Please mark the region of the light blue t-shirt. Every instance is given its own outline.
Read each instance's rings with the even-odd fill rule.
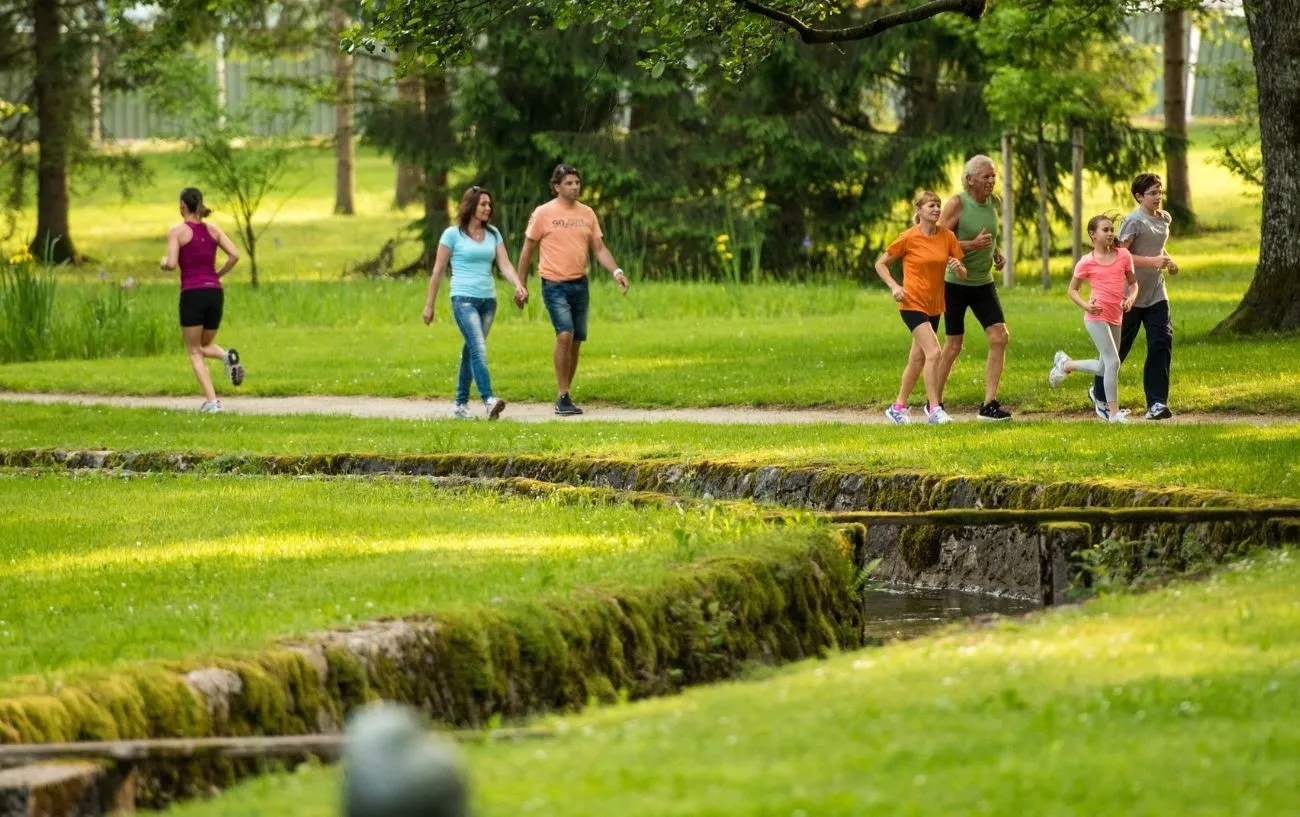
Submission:
[[[445,229],[440,238],[440,244],[449,248],[451,252],[449,261],[452,273],[450,295],[454,296],[491,299],[497,297],[491,273],[497,246],[502,240],[500,234],[492,227],[486,228],[483,242],[475,241],[454,225]]]

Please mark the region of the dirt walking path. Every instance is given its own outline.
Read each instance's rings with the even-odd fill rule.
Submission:
[[[502,421],[525,422],[561,421],[566,422],[686,422],[706,424],[829,424],[888,425],[889,421],[879,411],[854,409],[725,407],[646,409],[584,403],[585,414],[566,418],[555,417],[552,404],[511,402],[502,415]],[[446,401],[361,396],[235,397],[222,397],[224,411],[237,414],[258,415],[340,415],[370,418],[401,419],[449,419],[452,413]],[[0,402],[90,405],[196,411],[200,401],[192,397],[159,397],[0,392]],[[1164,424],[1231,423],[1245,425],[1290,425],[1300,423],[1300,417],[1289,415],[1179,414]],[[1093,415],[1053,413],[1018,414],[1013,422],[1072,421],[1097,422]],[[954,422],[976,422],[975,412],[955,412]],[[913,423],[924,422],[920,409],[913,409]],[[1141,413],[1130,416],[1134,423],[1155,425],[1142,419]],[[481,406],[472,406],[483,420]]]

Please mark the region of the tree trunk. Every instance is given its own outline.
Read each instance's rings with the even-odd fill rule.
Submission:
[[[333,212],[339,215],[353,215],[355,192],[355,160],[354,153],[355,109],[353,68],[354,60],[351,54],[336,47],[333,56],[333,69],[335,89],[336,147],[336,199]],[[349,24],[342,0],[334,0],[332,11],[332,28],[337,38]]]
[[[426,254],[431,257],[436,250],[438,239],[448,222],[448,182],[449,162],[442,162],[438,167],[425,167],[423,188],[425,225],[422,235]],[[442,140],[441,144],[449,144],[454,137],[450,121],[451,111],[448,87],[445,72],[431,68],[426,70],[423,82],[423,91],[426,129],[429,139]]]
[[[1050,289],[1051,283],[1049,264],[1050,260],[1052,240],[1048,212],[1048,192],[1046,158],[1046,148],[1041,128],[1036,143],[1036,174],[1037,180],[1041,263],[1042,261],[1041,278],[1043,289]]]
[[[67,172],[68,144],[71,137],[72,92],[75,79],[69,64],[71,57],[62,43],[58,4],[53,0],[33,0],[33,35],[36,70],[34,84],[37,113],[39,152],[37,176],[37,225],[30,251],[38,257],[58,263],[78,260],[69,231],[69,198]]]
[[[1167,209],[1173,217],[1173,229],[1178,232],[1189,233],[1195,230],[1195,217],[1192,206],[1187,156],[1186,85],[1187,69],[1186,34],[1186,12],[1181,9],[1163,12],[1164,30],[1164,147],[1166,155],[1165,197]]]
[[[403,208],[419,200],[421,186],[423,182],[423,171],[417,164],[399,163],[397,167],[395,201],[396,207]],[[409,74],[397,81],[397,100],[400,105],[420,106],[422,97],[421,85],[418,77],[413,74]]]
[[[1244,4],[1256,69],[1263,178],[1263,205],[1259,262],[1250,286],[1238,308],[1214,330],[1244,334],[1300,329],[1300,15],[1295,15],[1291,5],[1267,0],[1247,0]]]

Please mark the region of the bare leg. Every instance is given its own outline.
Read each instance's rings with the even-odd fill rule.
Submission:
[[[943,401],[943,390],[957,359],[962,352],[964,335],[947,335],[941,350],[938,373],[940,386],[939,391],[939,402]]]
[[[583,342],[575,339],[570,343],[570,351],[568,365],[568,385],[565,390],[567,391],[576,375],[578,366],[581,346]]]
[[[557,384],[558,394],[566,394],[570,388],[576,353],[572,332],[562,332],[557,334],[553,354],[553,363]]]
[[[913,390],[918,379],[921,375],[925,360],[925,356],[914,335],[907,362],[903,372],[899,392],[894,405],[904,405]]]
[[[989,349],[986,364],[986,383],[984,403],[988,403],[996,398],[1000,385],[1000,380],[1004,369],[1006,349],[1009,343],[1009,332],[1004,322],[990,326],[987,330]]]
[[[221,357],[224,353],[211,343],[214,333],[199,326],[182,327],[182,333],[190,365],[203,393],[205,400],[211,402],[217,400],[205,358],[210,357]],[[216,353],[209,355],[209,350]]]
[[[939,378],[941,359],[941,348],[937,337],[933,329],[929,324],[925,322],[914,331],[914,347],[919,346],[924,357],[922,376],[929,403],[932,408],[938,408],[942,386],[942,382]]]

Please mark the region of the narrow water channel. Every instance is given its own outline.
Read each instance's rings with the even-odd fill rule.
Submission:
[[[865,632],[869,639],[888,639],[917,637],[951,622],[991,613],[1013,615],[1040,608],[1039,604],[1028,600],[955,591],[896,587],[871,589],[864,594]]]

